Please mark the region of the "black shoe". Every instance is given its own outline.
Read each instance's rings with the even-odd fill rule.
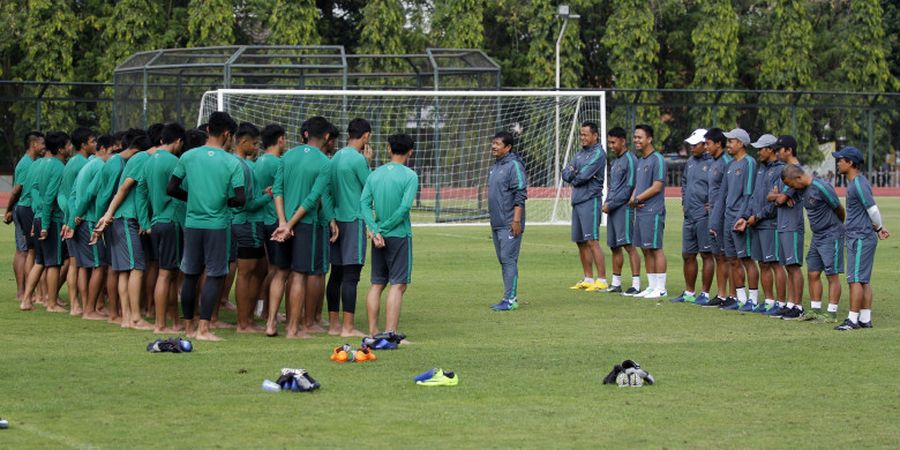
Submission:
[[[607,293],[622,293],[623,291],[621,286],[610,285],[609,287],[604,290],[600,291],[602,292]]]
[[[737,299],[736,299],[732,297],[729,297],[725,299],[725,301],[718,307],[721,309],[734,309],[734,307],[739,304],[738,303]]]
[[[796,307],[794,307],[784,313],[781,317],[782,320],[796,320],[800,319],[803,315],[803,311]]]
[[[726,300],[721,297],[717,296],[716,297],[710,300],[706,305],[702,305],[702,307],[707,308],[717,308],[721,306],[725,301]]]
[[[792,310],[792,308],[788,308],[787,306],[783,306],[778,309],[777,313],[774,314],[769,316],[769,317],[778,319],[781,318]]]
[[[632,297],[636,295],[641,291],[633,287],[629,287],[622,295],[629,297]]]
[[[872,328],[873,326],[872,322],[865,322],[859,321],[858,324],[859,328]]]
[[[834,328],[835,330],[842,331],[846,331],[855,330],[860,328],[859,324],[855,323],[848,318],[841,324]]]

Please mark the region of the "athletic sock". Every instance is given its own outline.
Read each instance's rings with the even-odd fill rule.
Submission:
[[[659,275],[655,273],[653,274],[648,274],[649,280],[648,286],[653,290],[657,290],[659,285]]]
[[[702,290],[701,295],[703,295],[707,296],[707,298],[709,297],[709,293],[707,291],[703,291]]]
[[[594,279],[589,277],[585,277],[583,280],[583,283],[592,284],[594,281]]]
[[[836,313],[838,310],[838,304],[833,304],[829,303],[827,309],[828,312],[831,313]]]
[[[632,276],[632,288],[639,291],[640,289],[640,275],[636,275],[638,276]]]
[[[737,289],[736,287],[737,298],[738,302],[742,304],[746,303],[748,299],[746,291],[744,287],[738,287]]]
[[[607,280],[604,276],[603,278],[598,278],[597,281],[603,284],[607,284]]]
[[[775,301],[772,299],[765,299],[765,304],[767,308],[771,308],[774,304],[775,306]]]
[[[810,303],[812,309],[821,309],[821,304],[822,302],[818,300],[811,300]]]
[[[665,273],[660,273],[658,274],[657,275],[657,289],[661,292],[665,292],[666,290],[666,282],[667,274]]]
[[[786,306],[788,309],[792,309],[797,305],[792,302],[788,302],[786,305]]]
[[[758,303],[758,289],[749,289],[749,301],[753,303],[754,305]]]
[[[613,274],[612,279],[612,286],[621,286],[621,276],[617,274]]]
[[[685,294],[688,296],[694,296],[695,292],[693,291],[691,291],[685,290],[684,293]]]
[[[850,311],[848,315],[848,319],[852,322],[854,323],[858,323],[860,315],[860,312],[858,312]]]
[[[777,302],[776,300],[776,305],[780,308],[784,307],[786,306],[785,302],[778,300]]]
[[[871,322],[871,309],[861,309],[859,313],[859,320],[860,322],[864,322],[866,323]]]

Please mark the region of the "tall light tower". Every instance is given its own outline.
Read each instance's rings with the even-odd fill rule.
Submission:
[[[560,52],[561,42],[568,24],[569,20],[578,20],[581,16],[576,14],[571,14],[569,4],[560,4],[558,7],[557,18],[563,22],[555,46],[555,88],[558,92],[561,86],[560,73]],[[561,182],[560,177],[560,109],[559,97],[556,97],[555,116],[555,179],[557,186]]]

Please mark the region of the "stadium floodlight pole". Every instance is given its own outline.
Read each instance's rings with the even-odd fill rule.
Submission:
[[[555,88],[557,92],[561,89],[560,69],[560,54],[561,42],[568,24],[569,20],[578,20],[580,15],[570,14],[570,5],[561,3],[558,7],[557,17],[562,20],[562,24],[555,46]],[[555,158],[554,162],[555,176],[555,182],[559,185],[561,172],[559,167],[560,147],[560,110],[559,97],[556,97],[555,124]]]

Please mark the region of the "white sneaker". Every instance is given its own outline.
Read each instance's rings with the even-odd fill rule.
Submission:
[[[655,291],[655,289],[648,287],[642,291],[634,295],[634,297],[638,297],[641,298],[645,297],[651,293]]]
[[[657,299],[662,298],[667,296],[667,292],[654,289],[653,291],[645,295],[644,298],[651,299]]]

